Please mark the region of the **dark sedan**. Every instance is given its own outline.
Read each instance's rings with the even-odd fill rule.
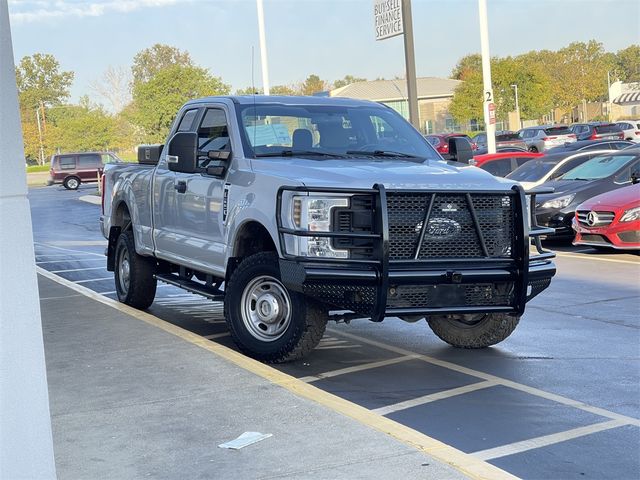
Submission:
[[[608,150],[621,150],[629,146],[635,145],[634,143],[626,140],[581,140],[578,141],[549,149],[544,153],[552,154],[566,152],[572,152],[603,149]]]
[[[537,221],[539,225],[556,228],[555,238],[573,238],[573,231],[571,225],[576,207],[581,203],[599,194],[617,189],[631,184],[632,178],[640,176],[640,152],[636,150],[630,150],[599,155],[571,170],[556,180],[544,183],[543,186],[553,188],[555,193],[538,196],[536,205],[537,209]]]

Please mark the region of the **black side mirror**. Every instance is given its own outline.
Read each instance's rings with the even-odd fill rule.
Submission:
[[[631,183],[635,185],[636,184],[640,183],[640,171],[633,171],[631,175]]]
[[[198,136],[196,132],[179,132],[173,136],[169,143],[168,147],[167,162],[169,170],[177,172],[188,173],[193,173],[197,171],[197,158]]]
[[[472,147],[470,143],[466,138],[462,137],[453,137],[449,139],[449,153],[452,158],[451,159],[465,164],[469,164],[469,162],[473,157]]]
[[[160,144],[154,144],[152,145],[139,145],[137,151],[138,163],[142,164],[155,165],[158,163],[164,145]]]

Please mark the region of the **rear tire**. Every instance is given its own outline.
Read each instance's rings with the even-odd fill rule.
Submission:
[[[432,316],[427,319],[429,325],[432,330],[440,339],[457,348],[475,349],[484,348],[496,344],[506,339],[517,327],[520,317],[501,313],[491,313],[487,314],[480,314],[478,319],[471,321],[477,315],[469,315],[459,316],[455,315],[441,316]]]
[[[290,291],[281,283],[278,256],[271,251],[252,255],[244,259],[234,271],[228,282],[224,307],[225,318],[234,341],[242,352],[258,360],[269,363],[283,363],[301,358],[314,349],[324,334],[328,317],[326,309],[297,292]]]
[[[534,153],[538,153],[538,151],[537,147],[533,146],[529,147],[529,152]]]
[[[72,176],[65,178],[63,182],[63,186],[68,190],[77,190],[81,183],[81,181],[78,177]]]
[[[157,264],[153,258],[142,256],[136,253],[133,232],[128,229],[118,237],[115,254],[115,281],[116,291],[119,301],[138,309],[147,309],[153,302],[156,294],[157,282],[154,276]]]

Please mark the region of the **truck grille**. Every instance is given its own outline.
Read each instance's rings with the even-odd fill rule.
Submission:
[[[485,258],[481,244],[465,194],[437,193],[435,197],[428,225],[422,245],[418,253],[418,259],[443,258]],[[432,193],[414,193],[388,192],[387,203],[389,226],[390,260],[402,260],[413,259],[418,245],[423,222],[431,199]],[[501,194],[471,194],[471,200],[486,247],[488,256],[492,258],[510,258],[513,252],[514,230],[514,201],[512,196]]]
[[[578,210],[577,213],[578,222],[582,225],[588,227],[599,227],[606,226],[612,223],[615,217],[615,212],[598,211]]]
[[[494,283],[459,285],[401,285],[393,290],[393,295],[389,295],[387,299],[387,308],[397,307],[401,308],[426,306],[431,307],[453,307],[476,306],[497,306],[508,305],[513,301],[514,287],[512,282],[504,282],[500,283]]]

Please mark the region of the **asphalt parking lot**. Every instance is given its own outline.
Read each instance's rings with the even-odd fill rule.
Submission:
[[[532,301],[516,332],[499,346],[481,351],[456,350],[440,342],[422,321],[411,325],[391,317],[380,325],[364,321],[329,326],[320,346],[304,360],[275,368],[488,462],[516,476],[533,479],[637,479],[640,471],[640,255],[620,253],[603,254],[587,248],[552,245],[558,252],[558,273],[549,289]],[[95,193],[95,186],[83,186],[75,193],[56,186],[30,190],[36,260],[40,268],[114,299],[113,275],[105,270],[104,241],[98,227],[99,206],[80,201],[79,197]],[[149,313],[215,342],[233,347],[222,316],[222,306],[167,285],[161,285]]]

